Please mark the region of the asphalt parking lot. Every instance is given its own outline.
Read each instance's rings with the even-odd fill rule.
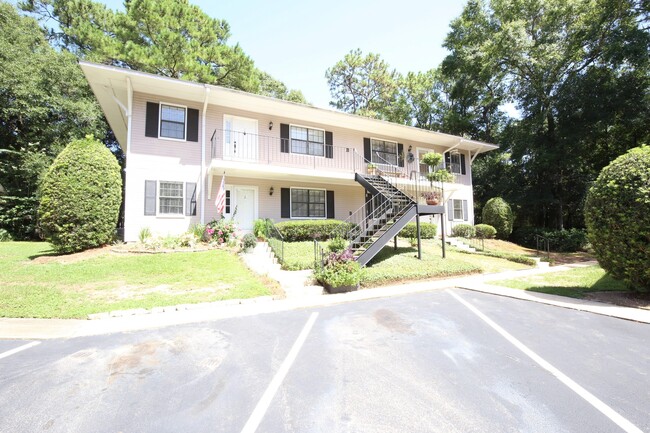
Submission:
[[[100,336],[36,341],[0,340],[0,432],[411,432],[650,432],[650,325],[514,299],[455,289],[343,304]]]

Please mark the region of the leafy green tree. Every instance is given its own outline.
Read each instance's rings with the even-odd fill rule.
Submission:
[[[122,200],[122,183],[120,166],[112,153],[100,142],[89,136],[84,139],[73,141],[58,155],[43,180],[39,211],[39,223],[45,237],[58,252],[67,253],[107,244],[114,238],[120,205]]]
[[[587,196],[585,218],[589,239],[600,265],[614,277],[625,281],[637,290],[650,292],[650,147],[645,146],[633,149],[616,159],[601,172]]]
[[[36,208],[36,196],[40,180],[54,158],[69,141],[85,134],[103,136],[106,126],[98,106],[74,58],[70,53],[58,52],[51,48],[37,22],[32,18],[20,16],[12,5],[0,1],[0,184],[4,190],[0,203],[0,228],[6,228],[16,239],[35,237]]]
[[[480,125],[486,136],[493,135],[487,122],[503,103],[514,103],[521,113],[521,119],[511,120],[503,132],[496,135],[519,173],[516,179],[527,199],[537,201],[535,206],[519,201],[518,206],[526,210],[521,214],[532,224],[561,228],[581,224],[585,189],[606,161],[629,148],[648,141],[650,134],[648,114],[648,73],[650,38],[648,30],[649,9],[645,0],[469,0],[460,18],[453,22],[446,44],[451,52],[442,69],[457,80],[459,93],[469,97],[463,105],[471,107],[475,114],[486,113]],[[481,183],[483,179],[477,178],[474,183]]]
[[[359,48],[351,51],[332,67],[327,70],[325,75],[329,86],[331,95],[333,99],[330,103],[333,107],[343,111],[375,118],[388,118],[387,110],[397,99],[399,74],[386,63],[378,54],[370,53],[365,56]]]
[[[288,89],[284,83],[274,78],[268,73],[259,71],[259,80],[260,86],[258,92],[261,95],[298,103],[308,104],[304,96],[300,90]]]
[[[502,239],[508,239],[513,229],[514,217],[511,208],[506,201],[499,197],[495,197],[487,201],[482,211],[482,222],[495,228],[497,238]]]

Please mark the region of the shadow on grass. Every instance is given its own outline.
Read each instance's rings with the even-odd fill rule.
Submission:
[[[398,247],[396,251],[393,245],[385,245],[382,249],[368,264],[367,266],[372,266],[380,263],[391,258],[396,255],[399,255],[411,252],[417,253],[417,247]]]
[[[542,286],[536,287],[530,287],[523,290],[528,291],[555,295],[580,299],[584,298],[584,293],[590,290],[581,288],[571,287]]]
[[[39,252],[39,253],[28,256],[29,260],[33,260],[32,261],[41,257],[53,257],[69,255],[72,253],[65,254],[61,253],[57,253],[54,249],[50,248],[50,249]]]

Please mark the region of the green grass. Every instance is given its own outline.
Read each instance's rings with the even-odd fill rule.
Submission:
[[[581,268],[577,268],[566,271],[553,273],[536,275],[517,279],[494,281],[488,283],[496,285],[517,289],[565,296],[575,298],[583,298],[585,293],[603,291],[629,291],[629,288],[621,281],[614,279],[610,276],[598,265]]]
[[[394,251],[392,243],[383,248],[365,269],[365,275],[362,284],[367,287],[385,284],[398,281],[445,277],[483,272],[488,273],[528,268],[527,266],[500,258],[460,253],[448,247],[446,260],[441,258],[441,244],[439,240],[422,240],[422,260],[417,259],[417,248],[409,246],[408,242],[404,239],[399,238],[397,252]],[[292,270],[303,269],[309,269],[313,267],[313,242],[284,242],[284,249],[285,262],[283,268]]]
[[[55,255],[48,244],[32,242],[7,242],[0,245],[0,317],[83,318],[92,313],[135,308],[146,308],[268,295],[271,291],[262,280],[252,274],[235,254],[221,250],[187,253],[130,255],[109,253],[103,253],[78,261],[68,263],[55,261],[39,262],[38,257]]]

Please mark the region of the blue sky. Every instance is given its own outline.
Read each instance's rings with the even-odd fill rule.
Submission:
[[[239,43],[243,49],[256,63],[257,67],[269,73],[292,88],[301,90],[308,101],[319,107],[328,107],[330,96],[324,72],[352,49],[360,48],[364,53],[375,52],[401,73],[424,71],[438,66],[448,52],[441,46],[449,29],[449,23],[461,13],[465,1],[453,0],[404,0],[397,2],[393,0],[356,1],[352,0],[329,0],[325,2],[290,0],[263,1],[259,0],[233,0],[220,2],[207,0],[190,0],[212,17],[224,19],[231,25],[231,44]],[[122,9],[122,0],[106,0],[106,4],[113,9]]]

